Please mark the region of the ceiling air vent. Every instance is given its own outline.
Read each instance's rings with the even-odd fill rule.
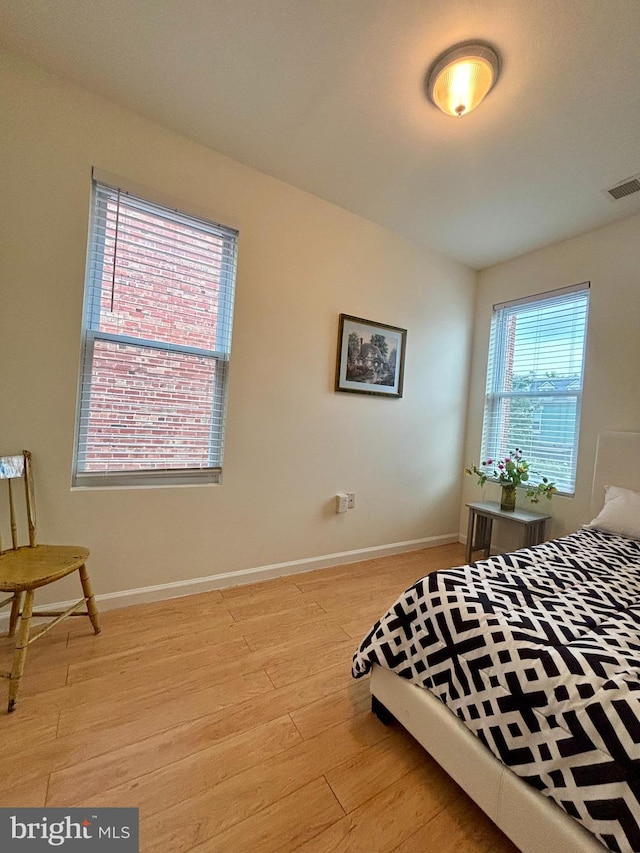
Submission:
[[[612,187],[606,190],[606,192],[612,200],[617,200],[640,191],[640,175],[636,175],[623,181]]]

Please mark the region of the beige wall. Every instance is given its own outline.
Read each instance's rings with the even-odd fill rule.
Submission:
[[[548,532],[555,536],[571,532],[591,519],[590,501],[597,435],[606,430],[640,431],[640,345],[638,334],[640,323],[640,217],[636,216],[582,236],[554,245],[484,271],[480,274],[476,307],[466,449],[466,460],[479,462],[489,328],[493,304],[527,295],[586,281],[591,281],[585,380],[584,384],[576,492],[573,498],[557,496],[550,503],[545,500],[538,507],[552,513],[554,519]],[[489,485],[482,492],[469,477],[464,479],[463,500],[498,499],[498,487]],[[505,528],[497,532],[498,542],[506,547],[515,544]],[[520,493],[517,505],[535,509]],[[466,509],[463,504],[460,529],[466,531]]]
[[[91,567],[98,592],[105,593],[457,533],[460,503],[460,481],[475,280],[472,270],[423,250],[363,219],[239,164],[55,78],[16,57],[0,58],[0,160],[7,171],[2,180],[2,243],[0,363],[2,367],[1,435],[4,452],[30,447],[37,466],[41,540],[84,543],[92,549]],[[72,491],[70,485],[91,166],[95,165],[148,187],[188,209],[240,229],[238,278],[223,485],[200,487]],[[392,400],[333,392],[338,315],[341,311],[408,328],[404,399]],[[333,513],[333,495],[342,489],[357,492],[357,508],[344,516]],[[67,596],[70,587],[56,591],[56,598]]]

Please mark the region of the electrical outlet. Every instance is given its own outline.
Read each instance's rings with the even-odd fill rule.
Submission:
[[[342,513],[347,512],[348,506],[348,497],[346,493],[338,493],[336,496],[336,513]]]
[[[356,497],[355,492],[351,492],[347,493],[347,509],[351,509],[355,508],[355,499]]]

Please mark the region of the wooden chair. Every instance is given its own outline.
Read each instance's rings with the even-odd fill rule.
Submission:
[[[89,550],[79,546],[37,545],[36,540],[35,506],[31,455],[28,450],[19,455],[0,457],[0,480],[6,480],[8,489],[7,501],[12,547],[4,550],[0,534],[0,592],[8,592],[12,594],[0,603],[0,608],[10,605],[9,636],[17,635],[11,671],[0,673],[2,677],[9,679],[8,713],[15,709],[17,695],[23,673],[28,645],[37,639],[68,616],[86,615],[90,618],[95,634],[100,632],[98,613],[86,567]],[[64,611],[52,610],[33,611],[34,594],[36,589],[61,579],[77,569],[79,573],[84,597]],[[24,512],[16,511],[15,497],[12,485],[14,479],[22,479],[24,486]],[[28,528],[28,545],[19,545],[18,520],[25,521]],[[30,634],[31,618],[51,617],[51,621]],[[86,610],[78,611],[86,604]]]

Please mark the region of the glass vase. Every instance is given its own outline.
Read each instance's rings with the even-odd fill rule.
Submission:
[[[516,485],[501,485],[501,493],[500,510],[509,512],[515,510],[516,500]]]

